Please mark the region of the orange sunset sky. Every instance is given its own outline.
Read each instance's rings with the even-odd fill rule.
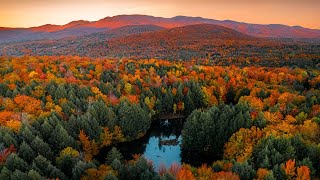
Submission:
[[[198,16],[221,20],[229,19],[244,22],[262,24],[284,24],[292,26],[296,25],[316,29],[320,29],[320,0],[115,0],[117,1],[109,0],[0,0],[0,27],[26,27],[37,26],[45,24],[65,24],[71,21],[80,19],[93,21],[98,20],[107,16],[111,16],[123,14],[141,14],[165,17],[171,17],[179,15],[192,16]]]

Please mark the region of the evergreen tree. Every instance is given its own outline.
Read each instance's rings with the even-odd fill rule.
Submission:
[[[190,92],[188,92],[186,96],[184,98],[185,109],[184,110],[185,115],[190,115],[195,108],[194,104],[190,96]]]
[[[174,102],[173,96],[171,88],[169,88],[162,99],[163,99],[162,104],[162,106],[165,111],[166,112],[170,112],[174,111],[172,109]]]
[[[88,109],[89,113],[98,121],[101,126],[107,126],[111,128],[114,127],[114,126],[116,122],[116,115],[113,111],[111,107],[108,107],[101,99],[100,101],[92,103],[90,107]]]
[[[3,166],[1,171],[0,174],[0,179],[3,180],[9,180],[11,176],[12,172],[13,171],[11,171],[5,166]]]
[[[80,161],[73,167],[72,171],[73,177],[72,175],[73,179],[80,179],[80,177],[84,174],[87,169],[91,168],[95,168],[96,166],[92,163],[88,163],[81,161]]]
[[[258,168],[269,168],[273,167],[278,164],[279,165],[283,163],[284,163],[290,159],[295,159],[296,157],[295,153],[295,149],[291,144],[290,139],[282,138],[276,138],[272,136],[268,136],[270,137],[265,138],[257,145],[255,147],[253,151],[254,162]],[[276,173],[276,171],[273,172]]]
[[[76,142],[75,141],[68,133],[60,124],[58,124],[50,135],[50,137],[48,141],[51,145],[51,146],[55,148],[55,152],[56,150],[58,152],[66,147],[74,147],[74,146]]]
[[[38,180],[45,179],[45,178],[41,176],[38,172],[32,169],[28,172],[28,176],[30,180]]]
[[[218,107],[213,106],[208,110],[204,112],[197,110],[193,111],[188,117],[184,125],[182,132],[183,139],[182,140],[182,148],[185,150],[202,154],[211,157],[220,158],[223,153],[223,147],[224,145],[232,134],[242,127],[249,128],[252,124],[250,116],[248,113],[249,109],[247,107],[239,105],[234,106],[222,105]]]
[[[7,159],[5,165],[9,170],[14,171],[17,169],[23,171],[23,172],[27,171],[29,167],[27,163],[16,154],[15,153],[11,153]]]
[[[113,169],[119,172],[120,172],[123,167],[123,166],[120,161],[116,156],[111,157],[113,158],[114,157],[116,157],[112,162],[110,165]],[[120,158],[122,156],[121,154]],[[110,161],[111,159],[110,157]],[[108,159],[107,160],[108,162]]]
[[[51,162],[49,161],[44,157],[40,155],[38,155],[34,160],[31,167],[36,171],[40,173],[42,175],[47,177],[52,178],[66,179],[66,177],[61,171],[51,164]]]
[[[44,157],[40,155],[39,155],[33,160],[31,168],[36,171],[40,173],[41,175],[46,176],[48,175],[48,171],[47,169],[50,164],[50,162]]]
[[[253,125],[260,128],[260,129],[264,129],[262,128],[266,127],[267,123],[267,121],[264,117],[263,113],[261,112],[259,112],[257,117],[256,118],[253,122]]]
[[[54,129],[50,123],[48,121],[50,120],[46,119],[41,126],[40,132],[42,137],[45,139],[49,139],[50,135]]]
[[[108,152],[108,154],[106,159],[106,163],[109,164],[113,163],[114,160],[117,160],[122,161],[123,157],[121,153],[114,147]]]
[[[235,163],[232,167],[232,172],[234,172],[239,175],[241,179],[245,180],[249,180],[254,179],[254,178],[256,174],[256,173],[253,166],[251,165],[246,161],[247,162],[241,163]]]
[[[14,180],[23,180],[21,179],[25,180],[28,180],[29,178],[27,174],[23,172],[18,169],[16,169],[11,176],[11,178],[9,179]]]
[[[112,174],[110,173],[106,175],[104,179],[105,180],[118,180],[118,178]]]
[[[27,162],[31,162],[35,157],[36,155],[34,151],[29,145],[29,144],[24,141],[23,141],[20,146],[19,151],[19,156]]]
[[[2,142],[6,145],[5,146],[9,147],[10,145],[14,145],[16,148],[18,144],[15,138],[10,135],[9,133],[5,133],[3,137],[3,138]]]
[[[70,178],[72,178],[73,174],[72,173],[72,169],[76,164],[79,160],[79,158],[75,158],[70,156],[71,155],[65,155],[58,160],[60,161],[57,161],[57,167],[62,170],[64,174]]]
[[[151,120],[148,114],[139,106],[135,104],[130,104],[127,102],[121,102],[119,106],[118,115],[118,124],[121,128],[124,135],[130,140],[132,140],[145,133],[149,129],[151,122]]]
[[[37,135],[36,138],[32,141],[31,146],[32,148],[40,154],[49,159],[51,159],[53,156],[53,154],[49,145],[40,138]]]
[[[198,108],[203,108],[204,106],[204,96],[200,86],[198,83],[192,82],[191,85],[190,89],[192,97],[191,98],[193,101],[195,108],[200,109]]]
[[[286,174],[283,168],[282,169],[282,165],[276,164],[273,168],[272,170],[274,178],[278,180],[283,180],[287,179],[286,176]]]

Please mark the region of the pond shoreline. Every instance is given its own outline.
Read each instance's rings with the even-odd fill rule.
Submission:
[[[108,153],[112,147],[116,147],[122,154],[125,160],[129,160],[133,159],[133,154],[139,154],[143,155],[147,159],[153,161],[156,169],[164,160],[164,164],[169,167],[169,162],[181,164],[181,132],[183,127],[184,119],[180,119],[174,118],[174,121],[159,119],[153,120],[150,127],[144,136],[129,142],[121,142],[101,149],[99,154],[94,158],[101,163],[104,163]]]
[[[182,114],[167,113],[163,114],[162,114],[156,119],[163,120],[173,120],[186,119],[186,117]]]

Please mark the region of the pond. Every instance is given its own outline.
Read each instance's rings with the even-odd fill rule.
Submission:
[[[174,120],[155,120],[152,124],[149,130],[144,137],[140,138],[131,142],[120,143],[116,145],[117,149],[123,154],[124,159],[128,160],[132,159],[134,154],[140,154],[144,156],[148,160],[152,161],[156,170],[162,163],[166,167],[170,167],[170,165],[174,163],[181,164],[181,142],[182,140],[181,131],[183,127],[184,119],[176,119]],[[104,163],[106,156],[110,148],[106,149],[102,149],[97,159]]]
[[[120,143],[115,146],[123,155],[124,159],[129,160],[133,159],[133,154],[139,154],[143,155],[146,159],[152,161],[154,166],[156,170],[163,165],[168,168],[174,163],[179,165],[183,163],[187,163],[195,166],[199,166],[203,163],[209,163],[214,161],[210,157],[198,155],[194,153],[191,154],[183,151],[181,147],[182,137],[181,132],[183,128],[184,119],[177,119],[173,120],[155,120],[152,124],[146,135],[139,139],[135,140],[131,142],[126,142]],[[107,155],[111,147],[107,148],[103,148],[97,158],[103,164]]]

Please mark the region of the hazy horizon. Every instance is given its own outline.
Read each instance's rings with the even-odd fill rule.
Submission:
[[[0,25],[1,28],[28,28],[37,27],[45,25],[65,25],[74,21],[82,21],[80,20],[92,22],[101,20],[102,19],[109,17],[113,17],[125,15],[131,16],[138,15],[149,16],[165,18],[173,18],[178,16],[191,17],[200,17],[206,19],[211,19],[215,20],[224,21],[229,20],[238,22],[243,23],[253,24],[268,25],[276,24],[279,25],[283,25],[292,27],[296,26],[300,26],[304,28],[314,29],[316,30],[320,30],[320,28],[312,28],[299,25],[292,25],[276,23],[265,23],[267,24],[259,23],[255,23],[240,21],[232,19],[218,19],[206,17],[198,16],[179,15],[178,15],[167,17],[158,16],[147,14],[117,14],[119,15],[108,16],[102,17],[98,19],[94,20],[82,19],[76,19],[69,21],[65,23],[59,24],[49,23],[41,24],[33,26],[23,27],[17,27],[2,26]]]
[[[227,2],[220,0],[200,0],[196,2],[189,0],[185,1],[179,0],[167,0],[148,2],[150,1],[142,0],[135,1],[125,0],[121,2],[116,2],[109,0],[94,0],[90,1],[80,0],[81,1],[71,0],[66,1],[60,0],[49,0],[45,1],[37,0],[0,0],[1,5],[0,10],[0,27],[19,27],[23,28],[39,26],[47,24],[52,24],[61,25],[66,24],[72,21],[82,20],[95,21],[109,16],[137,14],[168,18],[178,16],[185,16],[200,17],[219,20],[231,20],[248,23],[259,24],[281,24],[291,26],[300,26],[313,29],[320,29],[320,13],[316,12],[320,6],[320,2],[315,0],[284,0],[280,1],[272,0],[259,1],[249,0],[231,0]]]

